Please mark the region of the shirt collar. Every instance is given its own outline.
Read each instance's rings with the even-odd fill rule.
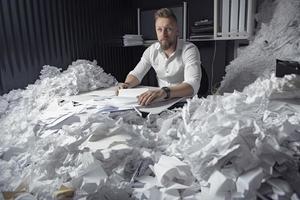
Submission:
[[[182,50],[183,46],[183,40],[178,38],[177,41],[176,49],[175,52],[179,51],[177,50]],[[157,42],[157,44],[156,49],[161,53],[163,53],[163,51],[160,46],[159,42]]]

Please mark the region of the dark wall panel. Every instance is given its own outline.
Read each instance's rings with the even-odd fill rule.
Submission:
[[[77,59],[82,59],[97,60],[99,65],[106,71],[113,74],[118,80],[122,81],[128,72],[137,63],[144,48],[138,47],[126,48],[122,47],[122,35],[126,33],[136,33],[136,9],[133,1],[127,0],[28,0],[0,0],[0,94],[6,93],[12,89],[23,88],[36,80],[43,65],[52,65],[66,69],[71,62]]]
[[[163,1],[155,0],[151,1],[143,0],[62,0],[0,0],[0,95],[8,92],[12,89],[23,88],[36,80],[43,65],[51,65],[66,69],[71,62],[80,59],[97,60],[99,65],[107,72],[115,76],[119,81],[123,81],[130,70],[135,66],[146,47],[141,46],[135,47],[123,47],[121,38],[126,33],[137,33],[137,13],[136,8],[149,8],[170,7],[174,5],[182,4],[182,1],[176,0],[167,0]],[[198,47],[201,53],[202,61],[210,79],[214,79],[210,86],[213,88],[221,81],[225,72],[224,68],[232,58],[229,42],[221,41],[215,42],[212,41],[208,42],[194,42]],[[208,0],[203,1],[193,0],[188,0],[188,24],[197,19],[210,14],[212,9],[212,3]],[[153,84],[153,72],[150,76],[146,76],[143,84]],[[216,53],[214,61],[214,65],[212,65],[215,45],[216,47]],[[206,14],[203,10],[209,10]],[[200,15],[198,10],[201,10]]]
[[[208,76],[209,82],[209,86],[208,88],[210,93],[216,92],[215,91],[218,86],[219,87],[221,81],[222,81],[223,77],[225,74],[225,65],[227,57],[226,50],[227,45],[228,47],[228,41],[196,41],[194,42],[193,42],[198,48],[200,52],[202,65],[205,69]]]

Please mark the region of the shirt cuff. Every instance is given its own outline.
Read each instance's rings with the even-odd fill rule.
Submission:
[[[141,82],[143,78],[144,77],[139,76],[137,73],[136,74],[134,70],[133,70],[128,73],[131,75],[132,75],[138,79],[140,83],[141,83]]]
[[[188,80],[183,82],[184,83],[186,83],[190,85],[193,89],[193,96],[197,95],[198,92],[200,87],[200,80]]]

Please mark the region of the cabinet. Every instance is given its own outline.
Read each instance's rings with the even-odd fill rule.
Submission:
[[[247,39],[252,36],[254,23],[255,0],[214,0],[214,39]]]
[[[180,38],[184,40],[193,41],[225,40],[234,40],[249,39],[252,35],[254,22],[255,0],[188,0],[183,2],[176,2],[167,7],[171,7],[177,16],[180,33]],[[154,12],[159,8],[158,4],[157,7],[145,8],[138,8],[137,13],[138,35],[143,35],[145,44],[150,44],[156,41],[156,37],[153,16]]]
[[[209,40],[234,40],[249,39],[253,33],[255,4],[255,0],[204,0],[202,1],[189,1],[188,4],[188,36],[189,34],[188,40],[192,41]]]

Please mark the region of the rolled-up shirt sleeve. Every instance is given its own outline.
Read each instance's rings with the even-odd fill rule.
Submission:
[[[200,54],[198,48],[194,45],[189,45],[183,52],[183,61],[185,65],[184,70],[184,83],[190,84],[193,89],[193,95],[195,95],[197,94],[200,87],[201,78],[202,76],[201,69],[201,65]]]
[[[147,48],[143,54],[139,62],[133,70],[128,73],[132,75],[134,76],[141,82],[143,78],[149,70],[151,68],[150,55],[150,50],[151,46]]]

